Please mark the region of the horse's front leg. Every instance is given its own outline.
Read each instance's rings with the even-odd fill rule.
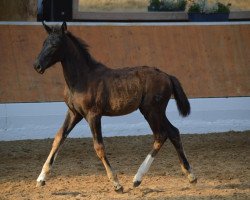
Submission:
[[[101,129],[101,116],[97,116],[94,114],[89,114],[86,119],[87,119],[88,122],[91,129],[91,131],[93,135],[94,148],[98,157],[99,157],[103,164],[106,170],[108,177],[113,183],[115,191],[121,193],[123,192],[123,188],[120,184],[118,180],[117,176],[112,169],[112,168],[107,158],[103,141]]]
[[[50,171],[51,171],[52,165],[55,159],[58,152],[59,148],[63,143],[70,132],[74,127],[82,118],[80,115],[74,113],[70,110],[68,110],[63,126],[60,128],[55,137],[53,143],[52,148],[47,159],[44,164],[41,172],[38,178],[37,179],[37,187],[45,185],[45,181]]]

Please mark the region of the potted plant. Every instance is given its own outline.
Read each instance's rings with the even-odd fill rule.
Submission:
[[[150,0],[150,3],[148,7],[148,11],[159,11],[161,5],[161,1],[159,0]]]
[[[187,0],[150,0],[149,6],[148,7],[148,11],[180,11],[184,11],[186,7],[187,3]]]
[[[207,0],[193,0],[190,5],[189,9],[188,10],[188,15],[189,21],[202,22],[206,22],[224,21],[228,21],[229,16],[230,12],[230,8],[231,4],[226,4],[228,5],[222,4],[224,3],[217,2],[214,4],[208,4]]]

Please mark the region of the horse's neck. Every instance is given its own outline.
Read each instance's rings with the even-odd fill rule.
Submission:
[[[65,48],[65,54],[64,59],[60,62],[62,63],[63,71],[65,79],[67,85],[70,90],[77,90],[79,86],[83,86],[85,81],[87,80],[87,77],[90,70],[90,67],[84,57],[74,45],[70,41],[66,41],[67,44]]]

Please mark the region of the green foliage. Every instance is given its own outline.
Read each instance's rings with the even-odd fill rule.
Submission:
[[[200,4],[196,3],[192,3],[189,8],[188,11],[188,13],[202,13]]]
[[[159,6],[161,5],[161,1],[159,0],[150,0],[150,5]]]
[[[178,3],[178,7],[181,8],[179,9],[184,11],[186,9],[187,1],[185,0],[179,0]]]
[[[167,11],[182,11],[180,10],[184,11],[186,7],[187,1],[185,0],[176,0],[178,1],[172,0],[162,0],[163,5],[162,10]]]
[[[186,7],[187,3],[187,0],[150,0],[150,5],[149,3],[148,10],[151,11],[184,11]]]
[[[230,8],[231,4],[229,4],[225,5],[219,2],[218,1],[217,6],[218,6],[217,13],[230,13]]]
[[[207,0],[192,0],[192,2],[188,10],[188,13],[230,13],[230,8],[231,4],[228,4],[226,5],[222,3],[218,2],[214,4],[208,4]]]

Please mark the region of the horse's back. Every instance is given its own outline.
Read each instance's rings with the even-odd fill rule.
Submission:
[[[162,101],[167,102],[171,95],[171,85],[170,80],[167,74],[163,72],[156,68],[144,66],[138,67],[115,69],[110,71],[105,77],[106,87],[108,94],[108,103],[106,109],[106,114],[110,115],[114,115],[127,114],[134,111],[140,107],[142,103],[147,104],[157,103],[158,104]]]

